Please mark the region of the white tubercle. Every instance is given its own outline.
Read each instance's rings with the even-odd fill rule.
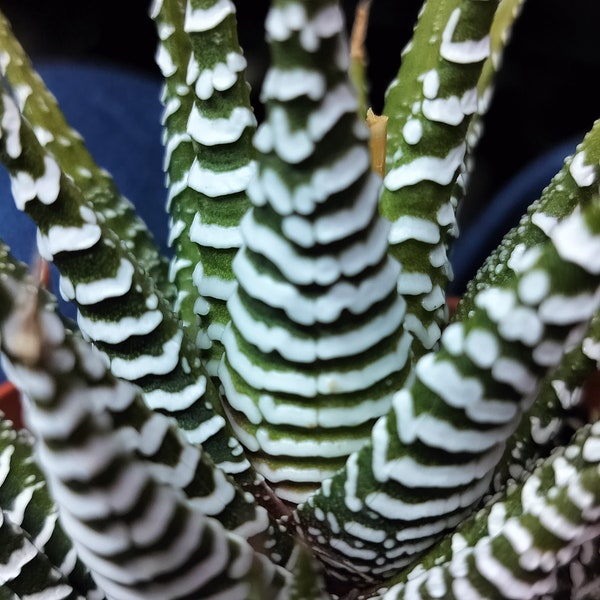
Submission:
[[[23,172],[18,172],[11,177],[11,189],[14,199],[16,205],[20,210],[24,210],[26,203],[36,198],[45,205],[49,205],[55,202],[58,197],[60,190],[60,185],[61,171],[59,165],[53,157],[46,155],[44,158],[44,173],[38,178],[33,178],[29,173]]]
[[[241,246],[242,242],[242,238],[239,226],[224,226],[216,224],[203,223],[201,215],[198,211],[194,217],[190,230],[190,239],[202,246],[216,248],[237,248]]]
[[[443,360],[436,360],[436,354],[426,354],[417,362],[415,370],[418,377],[423,384],[440,396],[446,404],[455,408],[464,408],[468,405],[478,401],[483,398],[483,387],[479,380],[473,377],[464,377],[457,369],[452,362]]]
[[[293,34],[299,33],[301,46],[308,52],[314,52],[319,49],[321,39],[331,38],[342,31],[344,26],[344,17],[337,4],[331,3],[309,18],[303,5],[297,2],[288,4],[283,7],[274,7],[268,13],[265,26],[268,36],[273,40],[281,42],[290,39]]]
[[[304,129],[292,129],[287,117],[287,112],[282,106],[273,106],[270,111],[268,124],[266,126],[273,130],[269,136],[274,150],[283,161],[292,164],[296,164],[302,162],[312,154],[315,146],[308,134]]]
[[[206,376],[200,375],[196,381],[189,384],[181,389],[171,392],[158,388],[152,391],[144,393],[144,399],[150,408],[157,410],[164,409],[172,412],[187,409],[204,395],[206,388]]]
[[[248,190],[249,195],[254,205],[263,205],[267,200],[275,211],[282,215],[288,215],[296,212],[302,215],[307,215],[313,212],[316,206],[324,202],[332,195],[342,191],[358,181],[370,168],[370,159],[368,151],[362,146],[357,145],[350,148],[332,163],[319,169],[315,170],[310,180],[305,184],[301,184],[290,190],[285,180],[272,168],[264,168],[260,173],[251,183]]]
[[[207,275],[204,271],[202,262],[198,262],[195,267],[192,276],[193,282],[201,296],[223,300],[227,300],[235,290],[237,285],[236,281],[223,278],[225,277]]]
[[[578,265],[593,274],[600,274],[600,234],[592,232],[582,212],[578,205],[573,213],[558,223],[551,232],[551,238],[558,252],[562,258]]]
[[[277,456],[281,455],[295,457],[315,456],[329,458],[333,458],[347,455],[359,449],[365,442],[366,440],[351,436],[347,439],[303,439],[280,437],[279,435],[273,436],[271,430],[264,427],[259,427],[256,432],[256,438],[262,450],[268,454]]]
[[[284,425],[292,423],[299,427],[311,429],[317,427],[329,428],[350,427],[357,426],[386,413],[391,405],[391,393],[375,399],[362,397],[359,403],[352,405],[325,407],[314,407],[309,403],[302,405],[292,405],[284,401],[278,402],[271,394],[260,394],[257,407],[260,411],[260,420],[275,425]],[[249,411],[252,415],[252,410],[248,411],[248,403],[256,409],[249,398],[245,395],[239,402],[238,395],[234,394],[236,403],[231,405],[248,416]]]
[[[305,129],[293,129],[288,120],[286,111],[282,107],[276,106],[271,108],[268,122],[262,125],[259,133],[255,139],[255,146],[263,153],[269,152],[274,149],[283,160],[294,164],[306,159],[313,151],[316,143],[322,139],[340,119],[344,114],[357,112],[357,101],[354,93],[347,83],[343,82],[326,93],[319,107],[310,114]]]
[[[188,119],[188,131],[191,137],[201,144],[209,146],[232,143],[239,140],[246,128],[256,126],[256,119],[253,112],[248,107],[235,107],[228,117],[210,118],[203,115],[198,109],[195,103]]]
[[[222,62],[216,63],[213,67],[202,70],[199,74],[195,84],[195,90],[198,97],[202,100],[207,100],[213,95],[214,91],[225,91],[231,89],[238,79],[238,74],[244,70],[247,66],[246,59],[240,54],[236,52],[229,52],[226,57],[226,62]]]
[[[298,395],[310,398],[322,394],[337,394],[354,392],[371,386],[401,369],[407,360],[411,337],[406,334],[400,337],[396,347],[389,353],[367,364],[362,368],[341,371],[335,370],[323,370],[315,374],[307,374],[285,370],[265,369],[252,363],[240,349],[232,329],[227,327],[223,339],[230,365],[249,385],[256,389],[274,392],[293,392]]]
[[[184,25],[184,30],[189,33],[196,32],[203,32],[214,28],[223,22],[227,16],[235,14],[236,10],[234,3],[230,0],[218,0],[213,5],[205,9],[193,9],[190,2],[187,3]]]
[[[473,113],[476,109],[477,89],[474,88],[466,91],[462,97],[452,96],[445,98],[425,99],[422,104],[423,115],[429,120],[450,125],[459,125],[463,120],[465,116]]]
[[[37,242],[40,255],[48,261],[52,261],[54,256],[61,252],[74,252],[91,248],[100,240],[102,233],[100,226],[92,223],[85,223],[79,226],[66,226],[52,225],[44,235],[38,228],[37,235]]]
[[[6,134],[6,139],[5,143],[7,153],[10,158],[16,159],[21,155],[22,149],[20,135],[21,115],[18,106],[8,94],[2,94],[4,109],[0,126]]]
[[[373,472],[378,481],[383,482],[390,480],[395,481],[406,487],[433,487],[450,488],[470,484],[475,480],[485,476],[493,469],[500,459],[503,453],[504,447],[500,444],[469,462],[450,465],[431,465],[420,463],[410,456],[406,455],[390,460],[387,459],[389,436],[385,419],[380,419],[374,426],[371,438],[372,442]]]
[[[332,469],[330,470],[312,466],[301,467],[286,465],[278,466],[261,461],[257,458],[257,469],[268,481],[276,483],[288,481],[301,482],[319,482],[326,476],[331,477],[336,471]]]
[[[356,96],[353,90],[346,82],[342,82],[328,92],[317,110],[313,111],[308,118],[307,129],[311,138],[315,141],[321,140],[325,135],[339,120],[343,115],[357,110],[358,106]]]
[[[282,217],[282,231],[287,238],[302,247],[309,248],[316,244],[327,244],[345,239],[361,230],[371,219],[376,209],[381,182],[380,177],[374,173],[370,173],[365,179],[362,189],[355,201],[350,207],[345,208],[310,219],[297,214]]]
[[[423,95],[428,99],[432,99],[437,97],[439,91],[440,85],[439,74],[436,69],[432,69],[418,76],[418,81],[422,81],[423,89]]]
[[[460,17],[461,9],[457,7],[452,13],[442,35],[442,40],[440,48],[440,54],[444,59],[457,64],[469,64],[479,62],[484,60],[490,55],[490,39],[489,34],[479,40],[468,40],[457,42],[453,41],[454,34]]]
[[[36,137],[41,145],[45,146],[49,143],[54,140],[54,135],[49,131],[42,127],[38,126],[33,128]]]
[[[155,56],[155,60],[164,78],[168,78],[177,72],[178,67],[173,60],[172,56],[163,44],[159,44]],[[159,38],[160,36],[161,28],[159,28]]]
[[[180,132],[172,135],[167,139],[165,145],[164,149],[163,166],[163,170],[166,171],[170,165],[173,153],[183,144],[191,142],[190,136],[186,133]]]
[[[114,344],[120,343],[135,335],[145,335],[155,330],[158,325],[162,322],[163,318],[162,312],[158,310],[153,310],[136,317],[123,317],[115,322],[92,319],[84,317],[79,311],[77,314],[77,322],[81,330],[94,341],[99,341]]]
[[[404,520],[417,520],[434,516],[441,516],[469,506],[483,495],[489,483],[490,476],[486,476],[471,487],[450,496],[415,503],[402,500],[381,492],[375,492],[368,494],[365,500],[368,507],[384,517],[391,519],[397,518],[398,513],[402,515]]]
[[[573,296],[557,295],[551,295],[540,304],[539,313],[541,320],[545,323],[556,325],[570,325],[584,322],[591,317],[598,308],[599,304],[599,293],[590,293],[583,293]]]
[[[242,233],[247,247],[269,259],[283,274],[286,279],[300,285],[307,285],[315,283],[319,285],[331,285],[341,277],[353,277],[368,267],[375,265],[385,256],[389,223],[381,219],[370,229],[365,240],[356,242],[342,250],[337,254],[324,254],[314,258],[312,256],[299,254],[292,245],[269,228],[257,222],[251,212],[246,214],[241,223]]]
[[[596,179],[596,169],[595,165],[586,164],[586,159],[585,152],[582,151],[575,154],[569,167],[569,171],[578,186],[583,187],[587,187],[593,184]]]
[[[80,282],[74,285],[67,277],[61,276],[60,281],[61,292],[66,299],[75,300],[80,304],[88,305],[96,303],[109,298],[122,296],[130,290],[133,281],[134,269],[133,264],[123,257],[114,277],[109,277],[84,283]]]
[[[172,247],[173,243],[185,232],[186,228],[186,223],[184,220],[180,220],[174,221],[171,218],[169,225],[169,229],[168,246]]]
[[[187,66],[186,73],[186,82],[188,86],[192,86],[198,78],[200,71],[200,65],[191,52]]]
[[[423,133],[423,129],[421,121],[416,118],[409,118],[406,122],[402,130],[403,136],[407,144],[413,145],[417,144],[421,140]]]
[[[302,96],[306,96],[312,100],[319,100],[324,97],[326,89],[326,81],[324,76],[317,71],[299,67],[285,70],[274,68],[270,68],[265,77],[261,93],[261,101],[276,100],[283,102],[293,100]]]
[[[265,23],[265,28],[266,32],[271,39],[279,42],[288,40],[294,32],[300,31],[307,23],[307,16],[305,7],[298,2],[291,2],[282,7],[274,6],[269,10]]]
[[[451,149],[445,157],[423,156],[416,158],[409,163],[398,166],[393,169],[384,177],[384,186],[391,191],[395,191],[404,187],[416,184],[422,181],[432,181],[441,185],[447,185],[451,183],[462,163],[464,156],[466,147],[464,142],[453,149]]]
[[[423,273],[411,273],[402,271],[398,278],[397,289],[400,294],[413,295],[428,293],[433,289],[431,277],[427,274]]]
[[[390,244],[398,244],[407,240],[412,239],[431,244],[437,244],[440,240],[440,229],[437,224],[429,220],[409,215],[405,215],[392,222],[388,238]]]
[[[291,320],[302,325],[311,325],[315,323],[330,323],[338,318],[343,310],[347,310],[353,314],[361,314],[388,295],[395,285],[399,270],[399,264],[395,261],[389,260],[371,276],[364,278],[357,284],[342,280],[335,283],[317,297],[303,295],[297,287],[283,281],[278,281],[269,276],[257,271],[245,252],[240,252],[234,259],[233,268],[240,285],[246,290],[250,290],[253,297],[273,307],[282,309]]]
[[[182,102],[180,96],[175,96],[177,97],[164,98],[164,103],[163,110],[161,114],[161,125],[165,125],[168,119],[174,114],[178,111],[181,106]],[[181,96],[185,96],[188,92],[187,86],[184,90],[178,90]],[[163,141],[170,134],[165,130],[163,133]],[[180,88],[184,87],[181,83]]]
[[[111,370],[115,376],[131,381],[135,380],[150,374],[159,375],[170,373],[177,365],[183,337],[183,331],[178,330],[170,339],[164,342],[161,354],[157,355],[141,355],[137,358],[125,359],[117,357],[112,358],[110,362]]]
[[[371,348],[396,331],[400,325],[404,314],[405,304],[401,297],[385,311],[361,326],[338,334],[328,334],[324,333],[317,338],[305,335],[299,336],[294,332],[279,326],[270,325],[254,320],[247,312],[238,295],[234,294],[227,304],[233,321],[245,340],[258,347],[260,351],[266,354],[275,351],[287,360],[303,363],[312,363],[319,360],[325,360],[356,355]]]
[[[32,95],[33,93],[32,87],[27,83],[23,83],[21,84],[17,84],[12,86],[12,90],[14,98],[17,104],[21,111],[24,109],[25,105]],[[0,57],[0,64],[1,62],[1,55]]]
[[[180,271],[192,266],[193,264],[191,260],[182,258],[178,258],[174,256],[171,260],[169,264],[169,269],[168,276],[170,282],[175,282],[176,278]],[[180,290],[177,294],[187,295],[187,292]]]
[[[423,322],[420,316],[414,315],[416,314],[407,313],[405,317],[404,328],[418,338],[421,343],[426,349],[431,350],[438,340],[441,334],[441,329],[437,322],[432,321],[426,326]]]
[[[418,416],[415,415],[413,398],[410,392],[406,390],[402,390],[394,396],[392,403],[396,414],[396,423],[399,436],[403,444],[412,444],[417,439],[434,448],[440,448],[449,452],[483,452],[498,444],[503,444],[509,435],[513,432],[518,420],[514,418],[506,422],[500,422],[498,427],[485,430],[476,429],[458,428],[448,421],[442,420],[429,413],[422,413]],[[481,422],[487,422],[483,418]]]
[[[226,421],[221,415],[215,414],[213,417],[197,425],[195,428],[182,430],[187,440],[194,444],[203,444],[214,435],[226,427]],[[202,396],[197,396],[198,400]],[[169,410],[173,410],[170,407]]]
[[[241,192],[247,189],[249,183],[256,171],[256,164],[252,162],[232,170],[228,171],[221,171],[217,172],[210,169],[203,168],[196,158],[191,168],[188,177],[188,184],[191,188],[208,196],[213,198],[230,194]]]

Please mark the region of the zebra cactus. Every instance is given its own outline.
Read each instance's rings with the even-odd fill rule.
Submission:
[[[0,351],[4,371],[21,393],[26,429],[0,419],[0,598],[244,599],[597,598],[600,543],[600,427],[583,403],[585,381],[600,365],[600,121],[596,122],[539,197],[480,268],[451,317],[445,292],[452,274],[447,251],[457,234],[456,213],[476,165],[472,159],[505,47],[524,0],[425,0],[374,131],[361,45],[370,1],[360,3],[351,53],[344,13],[337,0],[272,0],[264,28],[272,57],[259,98],[266,116],[258,123],[251,104],[232,0],[155,0],[149,11],[157,29],[157,63],[163,75],[163,134],[171,256],[164,256],[150,232],[107,172],[98,167],[0,14],[0,159],[11,179],[14,203],[38,225],[37,252],[60,270],[60,294],[77,306],[76,324],[61,315],[54,294],[0,241]]]

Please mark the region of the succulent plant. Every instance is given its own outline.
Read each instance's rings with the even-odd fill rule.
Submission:
[[[22,394],[26,430],[0,419],[0,598],[233,599],[597,598],[600,539],[600,426],[583,402],[582,386],[600,362],[600,122],[596,122],[540,196],[480,268],[451,317],[445,299],[452,272],[447,253],[458,232],[456,214],[477,164],[472,160],[499,67],[523,0],[426,0],[387,92],[382,116],[371,114],[361,43],[370,3],[361,2],[351,38],[337,0],[272,0],[265,26],[271,60],[259,97],[266,117],[257,123],[245,77],[246,60],[240,46],[232,0],[156,0],[149,11],[157,29],[157,62],[161,70],[166,184],[165,196],[172,256],[165,257],[133,206],[92,158],[0,14],[0,158],[11,179],[14,203],[37,223],[39,260],[54,263],[60,272],[60,294],[78,307],[76,323],[63,316],[41,279],[0,244],[0,348],[5,372]]]

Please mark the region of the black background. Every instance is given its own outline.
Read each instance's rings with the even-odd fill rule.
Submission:
[[[521,167],[553,145],[585,132],[600,115],[600,95],[597,88],[600,71],[600,3],[596,0],[528,0],[515,29],[497,84],[494,99],[485,121],[485,132],[477,152],[478,169],[461,219],[466,223],[485,205],[485,201]],[[29,0],[0,0],[0,5],[32,59],[67,58],[113,63],[159,77],[154,58],[156,43],[154,24],[148,16],[150,3],[146,0],[106,0],[102,2]],[[370,57],[369,70],[372,83],[372,103],[375,109],[381,108],[384,90],[395,72],[401,50],[409,38],[422,0],[374,0],[367,44]],[[250,64],[248,76],[256,99],[266,64],[267,52],[263,36],[263,24],[268,4],[267,0],[237,0],[240,40]],[[343,4],[350,20],[357,0],[345,0]]]

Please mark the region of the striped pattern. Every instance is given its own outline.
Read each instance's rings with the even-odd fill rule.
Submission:
[[[162,46],[157,60],[166,81],[163,99],[165,106],[164,121],[170,209],[172,217],[171,240],[175,250],[171,273],[179,288],[178,308],[186,304],[184,317],[187,322],[198,321],[200,327],[196,340],[209,374],[215,377],[223,350],[221,339],[230,317],[225,304],[236,284],[230,263],[241,243],[239,223],[249,206],[246,190],[255,168],[251,158],[251,140],[256,124],[244,75],[246,62],[238,43],[234,4],[230,0],[190,1],[186,3],[166,2],[155,4],[153,16],[157,23]],[[185,52],[189,59],[184,61],[179,53]],[[188,289],[193,282],[194,292]]]
[[[474,308],[476,295],[494,284],[500,285],[513,274],[507,258],[513,255],[522,254],[545,239],[547,228],[575,211],[580,202],[590,202],[597,190],[597,183],[600,179],[600,122],[596,122],[571,156],[567,157],[562,168],[544,190],[540,198],[504,238],[499,246],[489,257],[470,283],[457,308],[455,319],[464,320]],[[597,336],[597,322],[593,321],[584,339],[571,341],[574,346],[564,357],[558,370],[544,378],[536,401],[507,445],[504,456],[494,477],[494,487],[499,490],[509,478],[517,478],[532,465],[536,458],[543,455],[546,448],[555,444],[555,440],[567,434],[573,426],[573,410],[580,399],[580,388],[585,378],[597,369],[597,359],[593,353]],[[539,349],[556,361],[562,352],[562,344],[549,344]]]
[[[470,282],[456,310],[455,318],[459,320],[468,318],[468,314],[474,307],[474,300],[478,292],[494,284],[500,284],[511,276],[512,270],[507,258],[518,248],[521,254],[547,238],[547,227],[573,213],[579,204],[590,202],[597,190],[597,186],[600,179],[600,120],[597,120],[578,146],[572,156],[566,157],[563,166],[543,191],[540,198],[533,203],[517,225],[506,234],[500,244],[487,259]]]
[[[290,559],[294,544],[290,536],[277,524],[264,507],[256,504],[252,496],[244,492],[232,479],[216,468],[212,460],[200,447],[189,442],[173,420],[148,408],[139,393],[132,389],[127,402],[124,398],[120,405],[106,407],[106,411],[112,420],[127,432],[129,446],[148,462],[156,479],[183,492],[192,503],[202,505],[204,513],[218,520],[229,530],[245,538],[258,551],[267,555],[274,563],[285,563]],[[33,440],[26,430],[17,433],[8,422],[0,421],[0,505],[18,525],[24,527],[38,548],[44,551],[53,563],[62,570],[76,588],[86,592],[90,600],[95,596],[90,592],[94,587],[85,568],[76,558],[69,539],[58,524],[56,507],[48,492],[44,478],[33,459]],[[0,244],[0,255],[4,254],[5,261],[0,264],[0,280],[7,291],[13,295],[3,299],[3,312],[18,311],[19,290],[16,283],[27,281],[27,272],[23,265],[10,257],[5,247]],[[82,340],[78,340],[78,352],[92,362],[98,359]],[[42,293],[45,310],[55,315],[56,303],[48,293]],[[8,375],[16,381],[29,375],[28,370],[7,368]],[[71,407],[73,421],[81,417],[76,407]],[[105,374],[106,368],[102,367],[96,376]]]
[[[10,521],[16,526],[25,530],[28,536],[39,551],[44,553],[54,567],[58,569],[75,589],[90,600],[95,600],[103,597],[90,577],[88,570],[76,555],[69,537],[65,533],[57,520],[57,510],[43,475],[34,459],[34,439],[26,429],[16,431],[9,420],[3,419],[0,412],[0,506]],[[10,279],[24,283],[28,281],[29,273],[27,267],[11,255],[7,247],[0,240],[0,281],[6,282]],[[50,294],[40,293],[40,298],[47,310],[54,310],[57,301]],[[12,299],[3,296],[0,300],[4,312],[14,305]]]
[[[573,214],[547,228],[548,240],[522,253],[517,248],[508,260],[514,276],[502,286],[491,286],[476,295],[470,319],[449,325],[443,333],[440,352],[424,355],[416,364],[414,382],[395,395],[391,412],[375,424],[370,445],[350,457],[344,470],[298,509],[298,519],[313,545],[328,563],[354,573],[354,577],[373,581],[390,575],[406,566],[464,519],[486,493],[507,441],[535,397],[541,375],[558,364],[562,354],[545,352],[546,347],[558,344],[563,348],[600,307],[600,197],[595,195],[590,203],[575,210]]]
[[[581,600],[592,600],[597,597],[600,590],[600,535],[583,543],[579,548],[576,556],[559,570],[557,590],[551,597],[558,599]]]
[[[435,347],[448,316],[445,303],[445,288],[453,273],[446,254],[450,237],[456,234],[456,199],[451,196],[465,158],[467,130],[471,117],[477,110],[478,93],[477,83],[490,48],[489,31],[498,2],[493,0],[453,0],[445,2],[425,2],[410,44],[403,54],[401,67],[396,78],[388,88],[383,113],[387,118],[387,166],[381,202],[381,213],[392,222],[389,236],[390,252],[404,266],[397,283],[407,302],[405,328],[415,336],[413,349],[417,357]]]
[[[31,541],[23,529],[13,522],[10,517],[4,510],[0,510],[0,598],[37,598],[59,600],[83,600],[84,596],[77,594],[58,570],[54,568],[47,558]]]
[[[199,324],[194,308],[197,297],[197,292],[192,280],[193,267],[200,258],[196,245],[189,240],[189,230],[197,207],[194,196],[187,184],[187,173],[194,159],[192,140],[187,133],[187,123],[193,103],[192,91],[185,81],[186,66],[191,58],[191,48],[189,40],[183,29],[184,1],[156,1],[152,4],[150,15],[156,26],[159,43],[155,58],[163,77],[161,100],[163,106],[162,121],[163,126],[164,166],[169,194],[167,198],[166,207],[171,219],[169,227],[170,236],[168,242],[174,252],[170,261],[169,278],[175,285],[177,293],[174,309],[191,338],[195,340],[198,334]]]
[[[484,117],[493,99],[496,75],[502,65],[504,51],[511,38],[514,25],[521,13],[525,0],[500,0],[490,28],[490,54],[483,64],[477,84],[477,98],[476,109],[469,122],[465,138],[466,146],[465,157],[451,195],[451,204],[457,208],[467,192],[471,175],[476,166],[473,156],[484,130]],[[458,227],[454,227],[448,232],[454,236],[458,235]]]
[[[427,556],[427,567],[419,566],[403,575],[403,581],[377,594],[369,596],[372,600],[416,600],[482,598],[521,600],[561,598],[584,599],[597,593],[597,571],[588,580],[585,570],[598,563],[600,488],[600,423],[582,429],[568,446],[559,450],[537,467],[521,485],[513,487],[506,496],[498,500],[461,525],[445,544],[440,557]],[[565,587],[569,579],[572,587]]]
[[[133,204],[119,193],[114,181],[108,172],[97,165],[87,149],[82,136],[68,124],[54,97],[33,68],[30,59],[14,36],[6,18],[0,12],[0,72],[11,86],[19,108],[31,125],[39,142],[53,154],[64,173],[71,177],[85,198],[94,205],[96,212],[103,215],[105,225],[114,231],[127,250],[133,252],[140,264],[150,275],[156,285],[171,302],[174,292],[173,286],[169,285],[167,274],[167,260],[162,255],[150,231],[136,213]]]
[[[27,421],[38,442],[38,457],[58,505],[62,524],[99,585],[110,598],[177,598],[208,597],[218,591],[223,597],[245,599],[254,594],[274,598],[286,583],[287,574],[266,558],[256,553],[240,535],[230,533],[212,516],[224,510],[223,504],[231,494],[231,485],[209,465],[199,466],[201,456],[197,448],[187,445],[185,458],[174,453],[170,464],[162,460],[160,444],[170,442],[164,431],[169,422],[159,415],[146,420],[133,418],[132,413],[144,413],[144,407],[136,387],[115,379],[108,372],[101,357],[78,337],[65,331],[58,316],[51,312],[38,312],[31,296],[17,291],[21,309],[8,314],[2,325],[2,349],[13,379],[29,399]],[[188,499],[180,492],[192,478],[196,489],[204,487],[204,495]],[[24,343],[24,326],[35,328],[40,344],[34,348]],[[143,424],[137,433],[131,422]]]
[[[36,548],[36,554],[43,552],[54,570],[59,570],[72,587],[90,600],[103,598],[103,594],[98,592],[85,567],[77,557],[70,539],[64,532],[57,520],[58,514],[55,504],[50,495],[44,478],[34,460],[33,453],[33,441],[30,435],[24,431],[16,432],[8,422],[0,420],[0,504],[4,516],[7,521],[4,532],[10,532],[17,528],[26,531],[27,542]],[[0,548],[6,547],[0,542]],[[25,555],[33,557],[29,552]]]
[[[375,419],[389,409],[392,393],[405,378],[410,337],[403,332],[404,303],[395,290],[399,265],[387,257],[387,224],[376,214],[380,178],[370,171],[366,124],[357,116],[357,101],[347,75],[348,59],[342,12],[334,1],[319,1],[308,5],[298,2],[275,2],[267,18],[267,33],[272,46],[273,64],[267,73],[262,92],[268,114],[254,140],[260,159],[259,173],[249,191],[254,206],[241,223],[244,244],[233,262],[239,287],[228,303],[233,325],[225,331],[226,359],[219,374],[224,387],[228,413],[238,438],[245,445],[257,470],[273,485],[279,497],[294,504],[306,498],[323,479],[342,466],[347,456],[365,443]]]
[[[494,476],[493,489],[500,489],[510,480],[519,480],[530,472],[536,460],[548,454],[551,449],[574,433],[574,429],[583,425],[584,419],[588,418],[586,407],[583,406],[585,381],[597,371],[600,358],[600,314],[596,311],[581,341],[565,353],[558,367],[546,375],[542,381],[535,402],[508,443],[501,461]],[[552,345],[549,349],[555,352],[561,351],[558,346]]]
[[[243,473],[250,468],[236,440],[228,434],[224,418],[216,412],[219,405],[218,395],[201,364],[193,344],[180,328],[168,305],[130,253],[124,251],[114,233],[106,228],[80,194],[79,190],[61,170],[53,156],[41,147],[27,122],[23,120],[11,97],[3,90],[0,112],[3,116],[0,155],[10,174],[16,205],[34,219],[39,226],[38,248],[43,258],[54,261],[61,273],[61,293],[77,305],[79,326],[84,335],[104,354],[114,375],[137,384],[143,389],[146,403],[152,408],[175,416],[190,441],[203,445],[216,463],[229,473]]]

